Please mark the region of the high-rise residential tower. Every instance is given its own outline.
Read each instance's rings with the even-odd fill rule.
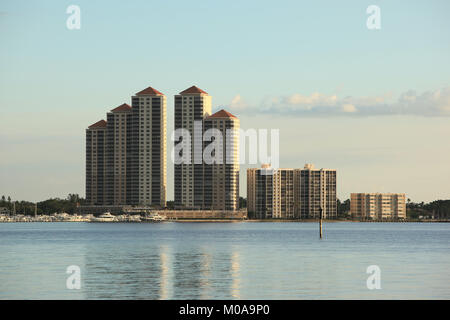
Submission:
[[[350,209],[351,215],[355,217],[367,219],[406,219],[406,195],[403,193],[351,193]]]
[[[125,103],[107,112],[107,121],[100,121],[89,127],[86,131],[86,197],[90,205],[112,206],[133,205],[160,207],[166,207],[166,98],[161,92],[149,87],[132,97],[132,107]]]
[[[131,144],[128,149],[127,157],[127,161],[130,171],[127,189],[130,204],[136,204],[149,206],[162,207],[166,207],[166,99],[165,95],[152,87],[148,87],[132,96],[132,106],[131,127],[129,131],[131,138]]]
[[[205,139],[204,146],[206,152],[208,145],[211,145],[213,156],[215,161],[212,163],[204,163],[204,208],[210,208],[214,210],[239,210],[239,119],[223,109],[204,119],[204,133],[211,129],[220,134],[220,140],[222,145],[218,147],[211,144],[217,142],[216,138]]]
[[[204,196],[204,167],[202,158],[203,146],[202,140],[203,128],[203,120],[207,117],[211,115],[211,106],[212,98],[204,91],[194,85],[175,96],[175,118],[174,129],[184,129],[189,132],[191,140],[191,149],[189,163],[174,164],[174,187],[175,207],[182,208],[205,209]],[[199,143],[196,142],[194,135],[200,136]],[[182,141],[181,140],[175,141],[175,146]]]
[[[131,106],[125,103],[110,111],[107,115],[106,146],[106,164],[105,171],[106,175],[105,184],[106,198],[105,204],[114,205],[128,204],[129,200],[127,197],[128,166],[127,161],[127,152],[131,142],[129,131],[131,126]]]
[[[104,187],[106,158],[105,156],[106,152],[105,148],[106,144],[106,131],[107,123],[105,120],[101,120],[89,126],[86,130],[86,202],[90,205],[105,205],[105,197],[106,193]]]

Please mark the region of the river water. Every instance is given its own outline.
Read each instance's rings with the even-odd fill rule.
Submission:
[[[324,238],[319,240],[317,223],[289,223],[253,222],[219,223],[0,223],[0,299],[450,299],[450,223],[365,223],[337,222],[324,224]],[[369,290],[366,283],[371,274],[365,272],[371,264],[379,267],[380,289]],[[71,275],[65,272],[70,265],[79,267],[80,289],[68,289],[66,282]]]

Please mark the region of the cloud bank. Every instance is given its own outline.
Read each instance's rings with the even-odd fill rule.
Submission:
[[[412,90],[403,93],[395,100],[389,95],[370,97],[358,97],[348,96],[340,98],[336,95],[328,95],[321,93],[314,93],[308,96],[297,93],[287,96],[271,97],[264,100],[258,105],[247,104],[240,95],[236,95],[228,106],[231,112],[235,112],[239,114],[253,113],[266,114],[274,114],[290,116],[366,116],[389,115],[408,115],[429,116],[446,117],[450,116],[450,86],[442,89],[420,93]]]

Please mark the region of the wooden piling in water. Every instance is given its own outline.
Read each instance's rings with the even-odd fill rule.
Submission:
[[[319,211],[320,213],[319,221],[320,235],[320,239],[322,239],[322,225],[323,213],[322,213],[323,211],[321,207]]]

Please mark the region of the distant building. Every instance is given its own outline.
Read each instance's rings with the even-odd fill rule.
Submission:
[[[86,202],[93,205],[103,205],[106,201],[105,183],[106,153],[106,131],[107,123],[103,119],[89,126],[86,130]]]
[[[132,107],[125,103],[107,113],[107,121],[102,120],[90,126],[86,131],[86,201],[88,206],[106,206],[143,205],[164,208],[166,204],[166,98],[162,93],[149,86],[132,97]]]
[[[336,192],[336,170],[328,169],[316,169],[311,165],[306,165],[304,169],[279,169],[275,171],[271,169],[269,165],[263,165],[262,168],[247,170],[247,203],[249,218],[255,218],[259,219],[270,218],[318,218],[322,207],[324,218],[335,218],[337,215]]]
[[[152,87],[148,87],[132,97],[132,126],[131,130],[132,140],[132,146],[127,158],[131,163],[131,175],[128,186],[131,199],[130,204],[149,205],[162,207],[166,207],[166,99],[165,95]]]
[[[203,120],[211,114],[212,97],[205,91],[195,86],[193,86],[175,95],[175,103],[174,126],[175,130],[180,129],[184,129],[189,132],[191,139],[190,163],[174,164],[174,203],[176,208],[199,209],[206,209],[207,205],[204,202],[204,165],[202,159],[196,162],[195,155],[202,157],[203,152],[203,148],[202,144],[198,145],[194,144],[194,134],[202,137],[203,131]],[[175,145],[182,142],[181,141],[175,141]],[[197,123],[198,127],[194,128],[194,123]]]
[[[323,218],[337,218],[336,173],[336,169],[315,169],[313,164],[306,164],[303,169],[296,169],[294,175],[296,211],[299,218],[320,218],[320,209],[322,208]]]
[[[222,149],[214,149],[216,158],[222,163],[204,164],[204,207],[214,210],[230,210],[234,211],[239,209],[239,155],[238,151],[239,145],[239,119],[225,110],[221,110],[204,119],[204,131],[211,129],[215,129],[222,134]],[[214,141],[204,141],[204,148],[213,143]]]
[[[406,219],[406,195],[403,193],[351,193],[350,210],[352,217],[367,219],[375,219],[379,220],[386,219]]]
[[[127,187],[127,182],[129,178],[128,174],[130,171],[130,164],[127,160],[127,156],[132,143],[129,131],[132,126],[131,122],[132,108],[127,104],[122,104],[107,114],[106,149],[106,166],[105,170],[106,174],[105,186],[106,194],[105,204],[110,205],[115,205],[126,204],[131,200]]]

